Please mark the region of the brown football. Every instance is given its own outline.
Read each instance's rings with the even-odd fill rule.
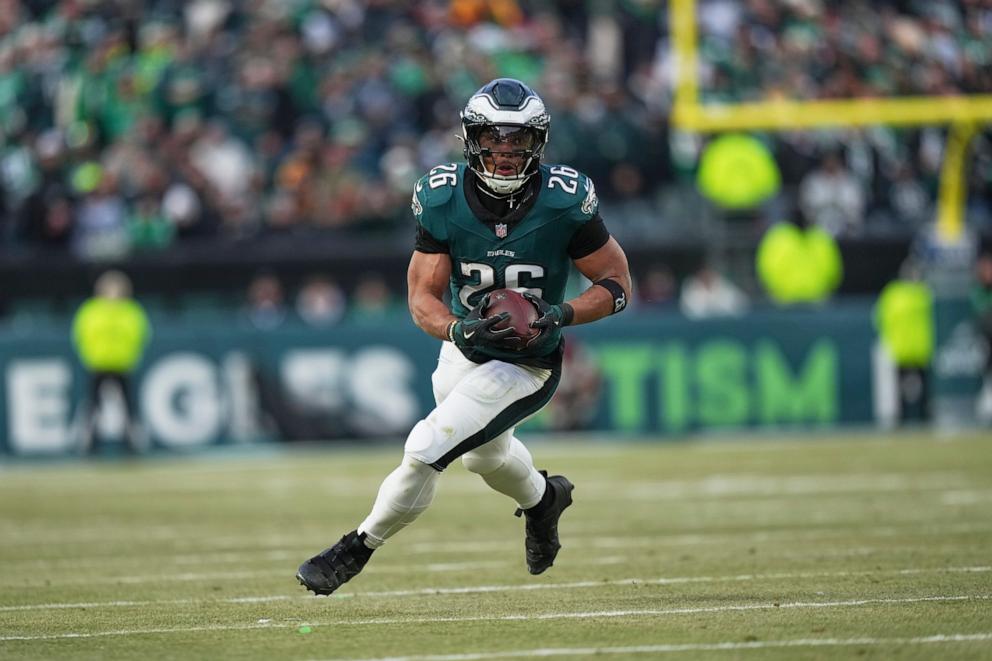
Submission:
[[[541,330],[530,327],[530,323],[538,318],[538,309],[520,293],[511,289],[500,289],[492,292],[489,299],[489,304],[485,311],[486,318],[505,312],[509,313],[509,319],[496,325],[494,328],[498,329],[512,327],[515,335],[526,341],[538,335]]]

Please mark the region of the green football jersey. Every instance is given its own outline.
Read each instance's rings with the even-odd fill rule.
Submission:
[[[448,164],[435,167],[416,184],[412,205],[417,222],[434,238],[448,247],[452,266],[449,286],[452,311],[458,317],[464,317],[487,292],[502,288],[532,292],[550,303],[562,304],[571,266],[568,245],[576,231],[597,214],[598,201],[591,179],[572,168],[560,165],[541,165],[537,174],[542,179],[537,198],[528,213],[512,227],[497,222],[494,229],[476,217],[469,207],[463,188],[466,170],[466,164]],[[526,353],[486,348],[483,352],[486,356],[516,362]],[[544,351],[558,343],[542,342]],[[560,338],[560,328],[553,331]]]

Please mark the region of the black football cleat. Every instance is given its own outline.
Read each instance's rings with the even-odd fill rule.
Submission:
[[[329,595],[345,583],[360,573],[374,551],[364,545],[365,534],[352,531],[345,535],[334,545],[306,561],[299,567],[296,577],[302,586],[318,595]]]
[[[532,510],[517,510],[516,515],[526,514],[525,537],[526,560],[529,572],[533,575],[540,574],[552,566],[560,548],[558,533],[558,522],[564,510],[571,505],[574,486],[568,479],[560,475],[548,477],[547,472],[542,470],[541,474],[547,479],[547,489],[552,489],[553,499],[549,505],[532,514]]]

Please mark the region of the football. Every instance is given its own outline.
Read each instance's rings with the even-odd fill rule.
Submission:
[[[505,312],[509,313],[509,319],[496,325],[495,329],[511,327],[514,335],[526,341],[535,337],[540,333],[539,329],[531,328],[529,324],[538,318],[538,309],[518,291],[510,289],[501,289],[492,292],[489,299],[489,304],[485,311],[486,318]]]

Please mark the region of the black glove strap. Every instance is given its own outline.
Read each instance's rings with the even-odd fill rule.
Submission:
[[[609,314],[615,314],[623,310],[627,304],[627,296],[625,291],[621,285],[616,281],[610,278],[606,278],[595,282],[594,284],[603,287],[609,291],[613,299],[613,311]]]

